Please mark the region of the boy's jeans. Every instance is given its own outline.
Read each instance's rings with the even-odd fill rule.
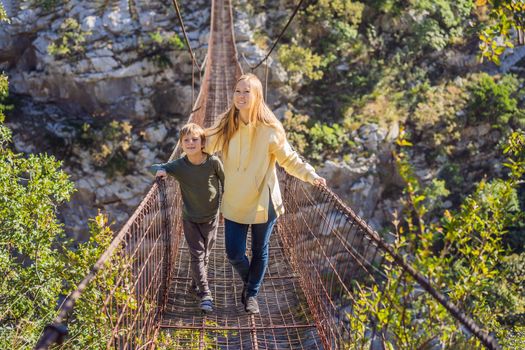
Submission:
[[[184,233],[191,257],[190,262],[191,275],[196,284],[199,288],[201,298],[206,295],[211,296],[207,278],[207,270],[208,262],[212,247],[215,245],[218,223],[218,214],[217,217],[210,222],[202,223],[197,223],[186,220],[183,220],[183,227]]]
[[[251,246],[252,252],[252,259],[250,263],[246,254],[246,250],[247,234],[250,224],[242,224],[225,219],[225,243],[228,259],[242,279],[247,285],[247,297],[256,296],[262,283],[263,278],[268,264],[269,249],[269,242],[272,230],[277,220],[276,213],[270,200],[268,219],[267,223],[257,224],[252,224],[252,242]]]

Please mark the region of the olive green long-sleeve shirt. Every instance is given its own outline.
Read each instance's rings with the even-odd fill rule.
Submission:
[[[224,175],[222,163],[218,157],[208,155],[204,163],[197,165],[191,163],[186,156],[180,158],[167,163],[151,165],[150,169],[153,173],[159,170],[165,170],[168,175],[172,176],[179,182],[183,201],[183,218],[196,223],[202,223],[211,221],[217,215],[220,202],[220,197],[224,182]]]

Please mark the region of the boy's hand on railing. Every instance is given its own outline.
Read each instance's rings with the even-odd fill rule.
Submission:
[[[165,179],[167,176],[167,174],[165,170],[158,170],[155,175],[156,177],[156,179]]]

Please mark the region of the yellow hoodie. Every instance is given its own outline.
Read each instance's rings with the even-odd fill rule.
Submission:
[[[294,151],[286,140],[279,142],[278,132],[274,128],[260,124],[255,126],[241,122],[239,128],[230,141],[226,155],[221,157],[223,162],[225,179],[224,184],[224,192],[221,207],[221,211],[226,219],[243,224],[254,224],[267,222],[269,198],[270,192],[273,205],[278,216],[285,213],[275,167],[276,161],[290,174],[304,181],[311,183],[319,177],[311,166],[301,160],[298,154]],[[205,152],[212,154],[218,151],[216,143],[216,134],[208,137]]]

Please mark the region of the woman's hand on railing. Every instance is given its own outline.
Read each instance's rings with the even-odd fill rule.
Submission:
[[[322,177],[319,177],[313,180],[313,184],[316,186],[326,186],[326,179]]]

